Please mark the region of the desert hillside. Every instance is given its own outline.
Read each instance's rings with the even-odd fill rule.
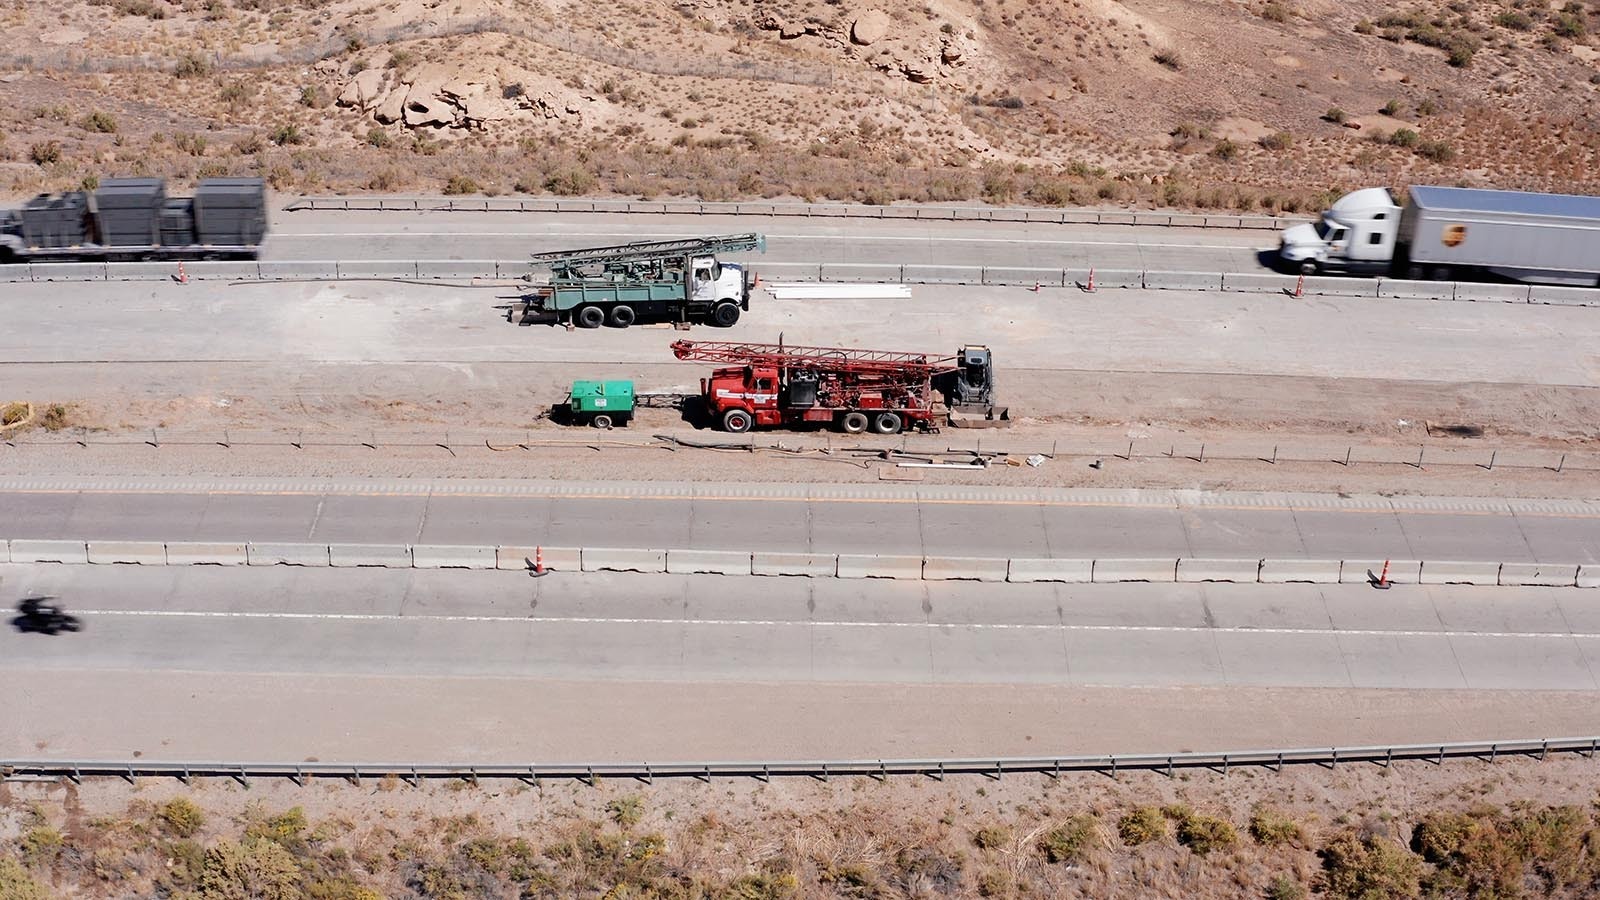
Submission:
[[[917,5],[858,0],[599,0],[4,0],[0,20],[6,39],[0,58],[0,189],[20,193],[74,186],[100,173],[152,173],[184,180],[216,174],[263,174],[282,192],[340,191],[802,197],[852,200],[1193,206],[1294,211],[1313,207],[1341,187],[1431,181],[1600,193],[1600,3],[1490,0],[1441,3],[1310,0],[931,0]]]

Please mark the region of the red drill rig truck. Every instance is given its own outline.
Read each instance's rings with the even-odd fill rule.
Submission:
[[[908,427],[931,431],[944,421],[959,427],[989,427],[1008,423],[1007,409],[993,406],[994,378],[990,350],[983,346],[966,346],[952,356],[840,348],[678,340],[670,348],[680,360],[703,360],[726,364],[701,381],[701,397],[712,419],[728,432],[741,433],[756,427],[815,425],[835,427],[847,433],[895,434]]]

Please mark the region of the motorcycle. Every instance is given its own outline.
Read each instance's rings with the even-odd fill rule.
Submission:
[[[13,621],[14,626],[23,633],[39,633],[53,636],[63,632],[79,632],[83,625],[78,618],[66,613],[62,607],[56,604],[45,602],[55,598],[43,597],[31,597],[23,600],[17,608],[19,614]]]

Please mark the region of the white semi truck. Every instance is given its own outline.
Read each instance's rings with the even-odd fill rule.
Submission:
[[[1292,226],[1281,234],[1279,257],[1287,267],[1304,274],[1335,272],[1375,274],[1414,280],[1500,280],[1578,286],[1600,286],[1600,197],[1429,186],[1415,186],[1403,208],[1387,188],[1371,188],[1354,191],[1339,199],[1317,222]]]

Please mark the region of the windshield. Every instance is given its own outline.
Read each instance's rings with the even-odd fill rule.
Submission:
[[[1318,237],[1324,241],[1328,240],[1330,236],[1337,226],[1332,223],[1326,218],[1322,218],[1316,223],[1315,228]]]

